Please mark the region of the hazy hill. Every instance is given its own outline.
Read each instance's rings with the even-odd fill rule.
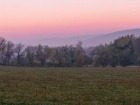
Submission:
[[[70,45],[75,45],[78,41],[82,41],[83,42],[83,46],[85,47],[89,47],[94,46],[101,44],[110,43],[112,41],[113,41],[121,36],[126,36],[124,35],[132,34],[136,36],[136,37],[140,36],[140,29],[132,29],[130,30],[125,30],[112,33],[100,35],[89,35],[72,37],[64,38],[48,38],[36,41],[38,42],[36,43],[40,43],[44,45],[44,44],[50,46],[55,46]]]
[[[69,45],[75,45],[78,41],[82,41],[82,42],[86,40],[88,40],[92,38],[96,38],[96,36],[90,35],[86,35],[84,36],[78,36],[63,38],[48,38],[41,40],[40,40],[36,43],[39,43],[51,46],[56,46]]]
[[[140,36],[140,29],[132,29],[130,30],[125,30],[112,33],[103,35],[100,35],[96,37],[89,39],[83,41],[83,45],[84,47],[95,46],[100,44],[111,43],[109,42],[113,41],[118,38],[122,36],[125,36],[129,34],[130,35],[131,34],[135,36],[136,37]]]
[[[44,38],[40,37],[41,38],[24,38],[23,40],[23,38],[16,40],[18,39],[11,40],[12,42],[17,43],[21,42],[26,46],[32,45],[32,46],[40,44],[45,45],[47,45],[51,47],[59,46],[68,45],[77,45],[75,44],[79,41],[82,41],[83,43],[83,47],[91,47],[96,46],[100,44],[111,43],[109,42],[113,41],[121,36],[126,36],[124,35],[132,34],[136,36],[136,37],[140,36],[140,29],[130,29],[132,30],[128,30],[118,31],[113,33],[98,35],[90,35],[76,36],[72,37],[60,38],[46,38],[48,37]],[[8,40],[10,40],[9,38]]]

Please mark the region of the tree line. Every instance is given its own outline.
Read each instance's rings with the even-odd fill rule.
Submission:
[[[71,45],[69,46],[50,47],[46,45],[29,46],[25,47],[22,43],[16,44],[10,41],[5,40],[4,38],[0,38],[0,65],[15,66],[31,66],[33,67],[38,66],[43,67],[41,66],[52,67],[72,67],[91,66],[97,66],[104,67],[111,66],[113,67],[120,66],[139,65],[140,65],[140,37],[137,38],[132,35],[126,35],[128,36],[124,36],[120,37],[109,44],[100,45],[93,47],[87,48],[83,48],[82,46],[82,42],[78,42],[75,47]]]

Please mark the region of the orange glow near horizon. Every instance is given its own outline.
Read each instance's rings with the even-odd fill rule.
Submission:
[[[140,21],[139,23],[140,16],[139,12],[140,8],[139,3],[140,5],[140,0],[85,0],[69,0],[71,1],[65,0],[4,0],[0,1],[0,35],[2,35],[7,38],[10,37],[57,37],[80,35],[90,35],[101,34],[120,30],[127,29],[136,28],[140,28]]]

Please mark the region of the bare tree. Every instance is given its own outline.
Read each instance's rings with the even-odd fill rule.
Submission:
[[[35,57],[35,49],[36,51],[35,47],[29,46],[25,49],[25,54],[27,61],[31,67],[32,66],[34,65]]]
[[[64,56],[66,55],[63,55],[63,47],[55,47],[57,48],[53,48],[52,53],[52,55],[53,61],[56,66],[61,66],[59,67],[64,66],[65,61],[64,57],[65,58]]]
[[[0,38],[0,64],[4,64],[4,59],[6,46],[6,40],[4,38]]]
[[[41,66],[44,66],[47,60],[48,57],[49,59],[50,53],[50,48],[47,46],[38,45],[36,48],[36,57],[38,61],[39,61]]]
[[[13,43],[9,41],[6,43],[5,54],[5,64],[8,64],[9,66],[11,59],[11,58],[14,54],[14,45],[15,47],[14,43]]]
[[[17,65],[20,65],[22,61],[23,55],[23,51],[24,45],[21,43],[20,43],[16,45],[15,50],[16,55]]]
[[[75,54],[76,60],[76,66],[82,66],[82,65],[84,61],[83,57],[85,52],[84,51],[82,47],[82,42],[80,40],[76,46],[76,53],[75,51],[76,56]]]
[[[58,66],[63,67],[76,66],[80,65],[81,67],[83,60],[83,50],[81,46],[82,45],[77,45],[76,47],[70,46],[64,46],[53,48],[52,54],[53,60],[54,63]]]
[[[0,37],[0,38],[0,46],[4,45],[2,44],[6,42],[6,41],[4,38]]]

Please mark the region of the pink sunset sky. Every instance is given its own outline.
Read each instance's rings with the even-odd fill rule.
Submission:
[[[140,0],[0,0],[0,36],[1,36],[9,40],[10,39],[23,38],[21,39],[28,38],[38,38],[40,37],[44,38],[49,37],[65,37],[81,35],[92,35],[108,33],[120,30],[138,28],[140,28]]]

